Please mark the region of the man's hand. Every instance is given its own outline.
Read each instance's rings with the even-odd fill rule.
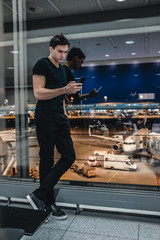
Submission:
[[[74,94],[81,90],[82,86],[82,83],[77,83],[74,81],[70,81],[68,85],[65,87],[66,93],[67,94]]]
[[[96,89],[92,89],[90,92],[88,97],[92,97],[91,98],[93,97],[97,97],[99,93],[100,92],[96,93]]]

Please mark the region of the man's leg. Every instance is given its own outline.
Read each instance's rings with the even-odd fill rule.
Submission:
[[[48,187],[53,187],[58,181],[62,175],[66,172],[73,163],[75,160],[75,152],[73,147],[73,143],[70,134],[70,125],[68,120],[65,115],[62,115],[59,120],[59,126],[56,137],[56,145],[58,152],[61,154],[61,158],[59,160],[51,170],[44,180],[42,186],[40,187],[45,187],[45,183]],[[67,218],[67,216],[64,212],[64,211],[57,207],[55,203],[52,203],[49,208],[52,212],[52,216],[56,219],[58,219],[63,220]]]
[[[61,155],[61,157],[54,167],[50,169],[48,173],[44,178],[41,185],[40,186],[34,193],[39,199],[46,200],[49,192],[48,191],[49,189],[53,189],[53,188],[60,178],[69,168],[73,163],[75,160],[75,152],[73,147],[73,143],[70,134],[70,126],[69,122],[67,118],[64,114],[58,114],[55,116],[59,115],[56,118],[56,123],[54,124],[57,124],[58,128],[56,128],[56,143],[57,149]],[[53,212],[52,214],[54,218],[61,219],[66,219],[67,215],[60,209],[54,204],[53,205],[52,203],[51,208]]]
[[[61,155],[61,157],[51,170],[49,172],[46,177],[45,177],[41,186],[40,185],[40,189],[53,187],[57,183],[60,178],[69,168],[74,162],[76,157],[74,149],[73,144],[70,133],[70,126],[69,122],[67,118],[64,114],[59,114],[61,115],[59,119],[58,125],[59,125],[58,129],[56,133],[56,146],[58,151]]]
[[[35,123],[36,123],[37,138],[40,148],[40,153],[39,151],[40,159],[40,165],[39,169],[40,179],[40,186],[42,185],[43,181],[50,171],[51,170],[54,163],[54,147],[56,139],[56,130],[57,126],[55,121],[53,115],[40,112],[36,113]],[[37,189],[31,195],[27,196],[27,198],[30,202],[33,207],[33,208],[38,209],[37,208],[43,210],[44,206],[43,202],[45,202],[45,205],[49,205],[53,203],[54,201],[54,196],[53,189],[51,186],[50,188],[46,187],[41,190]],[[40,206],[36,207],[37,203]]]
[[[40,188],[46,176],[48,175],[52,168],[54,163],[54,149],[55,139],[56,135],[53,130],[49,129],[49,131],[45,131],[38,135],[40,135],[39,138],[37,133],[37,135],[38,143],[39,141],[40,151],[39,153],[40,159],[39,173],[40,179]],[[49,188],[47,187],[41,191],[39,191],[39,189],[35,190],[34,195],[35,193],[35,196],[44,201],[45,201],[45,204],[48,205],[53,202],[54,202],[54,198],[53,188],[51,187]]]

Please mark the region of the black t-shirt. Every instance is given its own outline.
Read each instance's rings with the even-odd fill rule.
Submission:
[[[65,65],[64,66],[66,70],[67,82],[68,83],[71,81],[75,81],[74,77],[72,73],[69,68]],[[71,103],[75,104],[79,104],[80,102],[81,101],[78,93],[69,95],[68,96],[71,102],[71,97],[73,97],[73,102]]]
[[[45,76],[46,79],[45,88],[50,89],[55,89],[63,87],[65,87],[67,83],[66,73],[65,69],[63,65],[59,64],[59,68],[58,68],[51,62],[49,58],[43,58],[38,61],[37,62],[33,68],[33,75],[36,75],[34,74]],[[64,112],[63,105],[63,100],[65,99],[65,95],[61,95],[54,98],[47,100],[38,100],[36,105],[36,109],[39,110],[47,110],[52,109],[59,112]]]

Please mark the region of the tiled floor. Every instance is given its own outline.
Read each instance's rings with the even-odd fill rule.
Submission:
[[[134,240],[160,240],[160,223],[155,223],[150,219],[144,221],[138,219],[134,220],[127,217],[120,216],[103,213],[93,212],[88,212],[82,211],[79,215],[75,215],[75,210],[70,210],[64,209],[68,215],[67,220],[59,221],[54,219],[50,216],[48,223],[44,223],[36,232],[33,236],[23,236],[20,240],[129,240],[127,239]]]

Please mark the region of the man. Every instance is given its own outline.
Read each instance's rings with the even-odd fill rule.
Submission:
[[[67,61],[65,65],[66,69],[67,77],[67,82],[71,81],[75,81],[75,80],[71,71],[72,70],[76,70],[80,69],[85,58],[85,56],[83,52],[82,52],[80,48],[77,48],[73,47],[68,53],[67,57]],[[88,99],[86,98],[95,97],[99,95],[96,93],[96,89],[92,89],[89,93],[85,94],[81,94],[81,95],[77,93],[73,95],[74,94],[68,95],[67,95],[66,99],[66,103],[71,104],[71,103],[75,104],[79,104],[81,100]],[[73,99],[72,103],[71,100],[71,99]]]
[[[64,105],[65,94],[74,94],[81,90],[81,84],[72,81],[67,84],[66,74],[64,66],[60,64],[66,57],[69,45],[68,41],[62,34],[54,36],[51,40],[49,49],[50,53],[49,57],[40,59],[35,65],[33,69],[33,88],[35,97],[37,101],[35,113],[35,122],[38,142],[40,147],[40,166],[39,170],[40,176],[40,187],[36,189],[33,193],[29,194],[27,198],[34,209],[43,210],[48,209],[52,211],[52,216],[57,219],[66,219],[67,215],[58,207],[55,205],[54,192],[53,188],[60,178],[69,168],[75,160],[75,153],[72,140],[70,134],[70,127],[68,119],[65,114]],[[54,161],[54,145],[56,145],[58,151],[61,155],[61,157],[57,163],[53,167]]]

